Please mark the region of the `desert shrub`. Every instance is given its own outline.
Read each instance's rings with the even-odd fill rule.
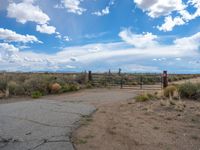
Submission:
[[[31,97],[35,99],[40,98],[42,95],[43,94],[39,91],[35,91],[31,93]]]
[[[155,79],[151,77],[145,77],[144,75],[143,80],[143,84],[147,84],[147,85],[151,84],[155,84]]]
[[[19,76],[18,74],[16,80],[22,83],[23,82],[27,79],[27,75],[20,74]]]
[[[66,84],[62,86],[61,91],[64,92],[69,92],[70,90],[69,84]]]
[[[177,90],[176,86],[172,85],[169,86],[164,89],[164,96],[169,97],[170,96],[174,96],[174,94]]]
[[[138,102],[142,102],[150,100],[149,96],[145,93],[146,94],[141,94],[135,97],[136,101]]]
[[[65,79],[61,77],[59,77],[54,80],[50,82],[58,83],[61,87],[62,86],[66,84],[66,83]]]
[[[15,90],[15,95],[25,95],[26,93],[24,88],[22,87],[24,86],[18,85],[17,86]]]
[[[11,80],[8,84],[9,93],[12,95],[25,95],[26,94],[25,91],[24,87],[22,85],[15,83],[17,82],[12,81]]]
[[[92,83],[88,82],[87,84],[86,82],[86,88],[90,88],[88,89],[92,88],[93,88],[93,87]]]
[[[135,81],[131,82],[131,85],[138,85],[139,83]]]
[[[62,85],[62,92],[67,92],[74,91],[78,91],[80,88],[79,84],[75,83],[68,83],[69,84],[65,84],[63,87]]]
[[[59,93],[61,89],[62,88],[60,84],[56,83],[55,83],[51,85],[50,84],[51,93]]]
[[[35,91],[39,91],[43,94],[47,94],[49,92],[48,89],[48,85],[49,85],[47,81],[48,80],[43,79],[45,78],[39,77],[35,77],[25,80],[25,81],[23,85],[26,92],[26,94],[31,95],[31,93]]]
[[[85,84],[86,82],[86,74],[84,73],[80,73],[82,74],[78,74],[76,77],[75,81],[80,84]]]
[[[156,95],[150,94],[152,93],[147,93],[147,95],[149,98],[149,99],[153,100],[151,99],[156,99]]]
[[[172,82],[173,81],[172,78],[168,78],[168,82]]]
[[[178,81],[180,79],[176,76],[174,76],[173,78],[172,76],[172,81]]]
[[[79,84],[75,83],[71,83],[73,84],[70,84],[70,90],[73,91],[78,91],[80,88]]]
[[[17,83],[13,81],[10,81],[8,84],[9,91],[11,95],[15,95],[15,90],[17,86]]]
[[[7,86],[7,81],[5,77],[1,77],[0,80],[0,89],[1,91],[5,91]]]
[[[178,90],[181,97],[184,98],[199,99],[200,97],[200,84],[196,84],[188,82],[189,83],[185,83],[179,86]]]

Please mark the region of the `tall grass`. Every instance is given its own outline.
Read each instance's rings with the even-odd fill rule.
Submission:
[[[186,98],[191,99],[200,100],[200,83],[193,83],[187,82],[189,83],[185,83],[181,85],[178,87],[178,91],[181,97],[182,98]]]

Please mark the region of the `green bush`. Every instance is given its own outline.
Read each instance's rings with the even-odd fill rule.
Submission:
[[[61,90],[64,94],[64,92],[69,92],[70,90],[69,84],[66,84],[62,86]]]
[[[88,82],[87,84],[86,82],[86,88],[90,88],[88,89],[92,88],[93,88],[93,87],[92,83]]]
[[[46,79],[45,81],[45,78],[39,77],[38,77],[34,77],[26,80],[25,81],[23,85],[24,88],[26,92],[26,94],[31,95],[31,93],[35,91],[39,91],[43,94],[48,94],[49,92],[49,85]]]
[[[148,95],[149,99],[154,100],[152,99],[156,99],[156,96],[152,94],[148,93],[147,92],[147,97]]]
[[[5,91],[7,86],[7,82],[5,77],[1,77],[0,80],[0,91]]]
[[[187,82],[189,83],[185,83],[179,86],[178,90],[181,97],[184,98],[195,99],[199,99],[200,97],[200,84],[196,83],[195,84],[193,83]]]
[[[31,97],[35,99],[40,98],[42,95],[43,94],[39,91],[35,91],[31,93]]]
[[[8,83],[9,93],[12,95],[25,95],[26,93],[24,87],[21,85],[20,85],[13,81],[11,81]]]
[[[169,97],[170,95],[173,96],[174,96],[174,95],[177,90],[176,86],[171,85],[167,87],[164,89],[164,95],[165,97]]]
[[[10,81],[8,84],[9,92],[11,95],[15,95],[15,90],[17,86],[17,83],[13,81]]]
[[[141,94],[135,97],[136,101],[138,102],[142,102],[150,100],[150,96],[149,98],[148,94],[144,93],[146,94]]]
[[[80,88],[79,84],[75,83],[71,84],[70,85],[70,90],[73,91],[78,91]]]
[[[62,92],[67,92],[74,91],[78,91],[80,88],[79,84],[75,83],[69,83],[71,84],[66,84],[63,86],[62,87]]]

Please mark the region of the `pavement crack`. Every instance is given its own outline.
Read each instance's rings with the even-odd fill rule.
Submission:
[[[19,141],[18,139],[10,138],[4,138],[0,136],[0,143],[4,145],[1,145],[0,148],[4,148],[5,147],[10,143],[20,142]]]
[[[42,123],[38,121],[27,119],[19,117],[5,115],[3,116],[8,117],[20,120],[29,121],[29,122],[41,125],[51,127],[55,127],[66,128],[66,127],[70,128],[74,127],[72,125],[62,126],[55,125],[51,125],[46,123]]]
[[[41,143],[37,145],[32,148],[28,149],[29,150],[33,150],[41,146],[47,142],[47,140],[45,138]]]
[[[72,114],[73,114],[81,116],[83,114],[79,113],[71,112],[63,111],[51,110],[49,111],[55,112],[62,113],[66,114],[64,113],[69,114],[67,113]]]
[[[59,142],[57,143],[62,142],[71,142],[67,140],[53,140],[43,139],[42,142],[32,148],[28,149],[29,150],[34,150],[43,145],[47,143],[50,143]]]
[[[48,140],[47,143],[58,142],[71,142],[68,140]]]

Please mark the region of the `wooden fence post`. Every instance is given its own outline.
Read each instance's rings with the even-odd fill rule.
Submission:
[[[144,77],[140,76],[140,88],[142,91],[143,82],[143,78]]]
[[[88,74],[88,81],[91,82],[92,80],[92,71],[89,71]]]
[[[111,74],[111,70],[109,68],[109,72],[108,73],[110,77]]]
[[[121,73],[121,68],[119,68],[118,76],[119,75],[120,77]]]
[[[163,88],[166,88],[168,85],[168,78],[167,71],[163,71]]]

